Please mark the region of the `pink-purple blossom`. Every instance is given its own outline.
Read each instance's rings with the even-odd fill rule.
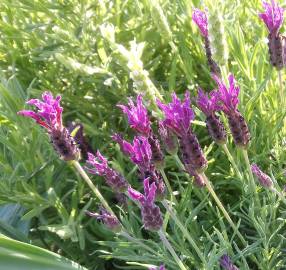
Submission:
[[[221,256],[220,261],[219,259],[220,263],[221,267],[222,267],[226,270],[238,270],[240,269],[236,267],[232,262],[230,258],[227,254],[223,254],[225,255]]]
[[[268,188],[272,187],[273,183],[271,178],[260,169],[257,165],[258,164],[253,163],[251,166],[251,170],[252,172],[257,178],[260,184],[266,188]]]
[[[207,15],[205,11],[202,11],[196,8],[194,8],[192,16],[192,20],[196,23],[200,30],[201,34],[205,37],[209,36],[208,35],[208,22]]]
[[[168,104],[164,104],[160,101],[158,99],[157,103],[160,109],[164,112],[165,116],[164,124],[180,137],[186,136],[187,135],[191,125],[191,121],[194,119],[195,115],[191,107],[190,95],[189,92],[186,92],[184,101],[182,101],[177,97],[175,93],[172,94],[172,102]]]
[[[92,174],[96,174],[104,177],[106,182],[114,191],[118,192],[122,192],[126,191],[128,187],[128,183],[123,176],[113,169],[109,167],[107,159],[98,151],[97,152],[95,157],[92,153],[88,153],[88,157],[86,170],[90,173]]]
[[[133,141],[133,144],[130,143],[124,140],[120,137],[121,136],[116,135],[112,137],[116,140],[115,141],[119,143],[122,151],[129,156],[133,163],[134,162],[139,167],[140,171],[144,172],[146,171],[150,171],[151,164],[152,158],[152,154],[151,147],[149,143],[147,138],[143,136],[136,136]]]
[[[136,105],[130,97],[129,101],[128,106],[122,105],[118,105],[127,116],[130,127],[132,128],[142,135],[147,136],[148,136],[151,131],[151,127],[147,109],[146,108],[143,103],[143,99],[141,95],[138,95]]]
[[[155,183],[154,182],[150,185],[149,181],[149,177],[144,180],[144,195],[136,190],[130,187],[128,189],[128,193],[131,199],[132,199],[139,202],[141,206],[141,214],[145,229],[153,231],[157,231],[161,229],[163,222],[163,221],[160,209],[155,203],[156,192],[157,188]]]
[[[219,103],[220,99],[219,98],[219,93],[215,90],[211,91],[209,95],[206,93],[200,88],[199,87],[198,92],[197,105],[202,112],[207,116],[208,116],[217,111],[219,111],[223,108],[222,107]]]
[[[63,109],[60,105],[61,96],[59,95],[54,98],[51,92],[50,92],[45,91],[42,95],[42,101],[38,99],[31,99],[25,103],[29,104],[27,105],[32,105],[36,107],[37,111],[36,112],[31,110],[22,110],[17,113],[21,115],[32,118],[33,119],[41,126],[45,128],[46,128],[49,133],[53,130],[62,130],[63,127],[62,122],[62,113]]]
[[[88,211],[86,211],[86,214],[92,217],[94,217],[98,219],[98,220],[102,220],[104,224],[108,229],[113,231],[115,232],[119,232],[121,229],[121,225],[117,217],[108,212],[105,208],[101,207],[100,210],[100,214]]]
[[[271,0],[271,3],[264,1],[262,3],[265,11],[261,13],[259,13],[259,17],[263,20],[267,27],[270,33],[272,33],[277,34],[279,30],[280,29],[284,19],[283,15],[284,11],[284,9],[277,4],[274,0]]]
[[[226,86],[222,80],[222,79],[213,74],[213,78],[216,82],[218,87],[218,95],[222,106],[222,110],[227,114],[229,114],[237,110],[238,105],[239,101],[238,97],[240,89],[236,84],[234,76],[231,73],[228,78],[229,84],[229,86]]]

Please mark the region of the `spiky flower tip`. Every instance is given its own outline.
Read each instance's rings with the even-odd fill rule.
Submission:
[[[183,137],[187,135],[191,127],[191,121],[195,119],[195,115],[191,107],[190,94],[189,92],[186,92],[184,101],[180,100],[174,92],[172,95],[172,100],[173,101],[168,104],[164,104],[159,100],[157,100],[157,104],[162,111],[164,112],[165,116],[163,123],[166,127],[168,127],[179,137]]]
[[[217,63],[213,60],[209,37],[208,32],[208,22],[207,13],[196,8],[194,8],[192,16],[192,20],[197,24],[204,39],[205,50],[208,64],[211,71],[213,73],[220,77],[221,73],[221,72],[219,67]]]
[[[106,182],[115,192],[119,192],[121,193],[126,191],[128,187],[128,183],[123,176],[113,169],[109,167],[107,159],[98,151],[97,152],[95,157],[92,153],[88,153],[88,157],[86,170],[90,173],[92,174],[96,174],[104,177],[104,178]]]
[[[230,257],[226,254],[225,254],[222,256],[221,257],[219,261],[221,266],[222,267],[226,270],[238,270],[240,269],[236,267],[231,261]]]
[[[152,267],[148,269],[150,270],[166,270],[166,267],[165,269],[164,265],[159,266],[161,267]]]
[[[122,228],[122,227],[117,217],[109,213],[105,208],[101,207],[100,210],[100,214],[88,211],[86,211],[86,214],[92,217],[94,217],[98,219],[98,220],[102,220],[105,226],[110,230],[114,232],[120,232]]]
[[[155,202],[156,190],[157,188],[155,183],[149,184],[149,178],[144,179],[144,195],[130,187],[128,189],[128,193],[130,197],[134,200],[139,202],[141,206],[141,210],[142,220],[144,225],[144,229],[152,231],[157,231],[161,229],[163,224],[163,221],[160,209],[154,202]]]
[[[222,105],[222,109],[227,116],[231,132],[233,136],[234,142],[238,147],[247,148],[250,140],[250,133],[246,122],[244,118],[239,111],[238,108],[239,99],[238,98],[240,88],[236,85],[234,76],[231,73],[228,78],[229,82],[229,87],[226,86],[219,77],[213,75],[213,79],[216,81],[218,88],[219,99]]]
[[[178,149],[178,141],[176,136],[169,127],[166,126],[163,121],[160,121],[159,124],[159,132],[161,140],[162,141],[166,151],[171,155],[175,155],[177,153]]]
[[[262,173],[261,169],[257,166],[258,165],[253,163],[251,166],[251,170],[253,173],[257,178],[259,182],[263,187],[267,188],[271,188],[273,185],[272,179],[269,176],[263,172]]]
[[[227,139],[225,127],[216,114],[216,112],[221,110],[222,108],[219,104],[219,96],[217,92],[213,90],[210,94],[209,98],[208,95],[204,93],[202,89],[199,88],[198,92],[197,105],[202,112],[206,115],[206,124],[209,134],[214,141],[218,144],[225,144]]]
[[[27,117],[34,119],[38,124],[46,129],[50,137],[52,142],[55,149],[59,154],[62,159],[66,161],[76,160],[80,157],[79,151],[74,140],[70,135],[67,129],[63,126],[62,121],[62,113],[63,109],[60,105],[61,96],[59,94],[55,99],[51,92],[46,91],[42,95],[42,101],[38,99],[32,99],[26,102],[28,105],[32,105],[36,107],[38,111],[27,110],[23,110],[18,112],[18,114]]]
[[[194,8],[192,16],[192,20],[196,23],[199,28],[200,31],[203,37],[207,37],[208,35],[208,22],[207,15],[205,11],[201,11],[200,9]]]
[[[125,154],[130,158],[132,162],[138,166],[141,175],[143,179],[149,177],[151,182],[155,182],[157,186],[156,198],[160,200],[165,196],[165,186],[163,181],[160,175],[156,170],[152,152],[151,146],[149,142],[149,138],[142,136],[136,136],[134,139],[132,144],[122,139],[120,135],[117,134],[112,137],[119,144],[122,151]]]
[[[183,162],[185,166],[187,171],[194,170],[198,172],[202,171],[206,168],[207,162],[205,158],[202,150],[196,136],[193,133],[191,129],[191,122],[195,116],[193,111],[190,106],[191,106],[189,91],[185,95],[185,99],[182,103],[177,97],[175,93],[173,93],[172,98],[172,102],[168,104],[164,104],[159,101],[157,103],[159,107],[165,114],[165,120],[162,122],[173,131],[179,138],[179,144]]]
[[[146,108],[143,103],[143,99],[141,95],[137,95],[137,101],[136,105],[130,97],[129,101],[128,106],[122,105],[118,105],[127,116],[130,127],[137,131],[140,134],[148,137],[151,131],[151,127],[147,109]]]
[[[268,38],[269,42],[268,44],[270,59],[271,64],[279,70],[282,69],[285,64],[283,57],[283,37],[280,35],[279,30],[281,28],[284,18],[283,14],[285,10],[277,4],[274,0],[271,0],[271,4],[265,1],[262,1],[265,12],[259,14],[259,16],[264,22],[269,32]]]

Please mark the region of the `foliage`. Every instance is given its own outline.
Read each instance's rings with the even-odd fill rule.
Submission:
[[[133,0],[100,1],[84,0],[77,1],[51,0],[2,0],[0,4],[0,64],[1,68],[0,101],[0,202],[3,207],[16,204],[20,205],[18,218],[10,223],[6,216],[12,208],[0,208],[0,232],[20,241],[28,242],[58,253],[90,269],[145,269],[149,266],[164,263],[169,270],[178,268],[156,234],[145,231],[141,226],[140,213],[131,201],[125,210],[114,204],[114,209],[134,239],[145,239],[141,242],[130,241],[109,231],[99,222],[86,216],[85,210],[96,210],[99,204],[78,174],[64,162],[59,160],[44,132],[31,121],[15,114],[25,106],[27,98],[39,97],[46,88],[63,96],[64,118],[66,124],[71,121],[81,122],[93,150],[98,149],[112,160],[113,167],[120,171],[134,187],[141,189],[135,166],[125,158],[110,138],[113,132],[120,132],[131,140],[134,134],[128,128],[127,122],[116,105],[126,103],[128,95],[134,97],[138,90],[134,76],[135,67],[130,65],[131,57],[142,61],[144,70],[148,71],[143,90],[156,89],[166,100],[170,100],[170,95],[173,90],[180,96],[188,87],[193,98],[197,95],[198,84],[205,90],[212,90],[215,86],[209,74],[201,36],[190,18],[193,6],[200,7],[199,1]],[[240,269],[282,269],[286,266],[285,252],[285,204],[273,193],[258,186],[256,190],[259,195],[260,206],[247,194],[247,182],[249,175],[241,153],[229,139],[228,146],[243,177],[244,185],[239,179],[220,147],[211,142],[203,122],[205,117],[195,107],[196,117],[194,128],[209,162],[207,173],[218,195],[249,244],[243,246],[206,191],[194,186],[185,172],[179,169],[171,155],[166,158],[166,172],[173,188],[180,194],[178,203],[175,207],[177,214],[201,249],[207,262],[206,269],[219,269],[218,258],[226,252]],[[280,89],[277,73],[269,64],[266,43],[267,31],[256,14],[262,9],[260,1],[244,1],[220,1],[229,52],[229,60],[223,70],[224,75],[232,71],[241,88],[239,109],[249,124],[252,139],[249,149],[250,160],[260,165],[276,182],[281,189],[285,184],[286,144],[285,106],[281,106]],[[171,218],[166,226],[169,239],[174,248],[189,269],[200,269],[202,263]],[[104,183],[102,178],[93,175],[93,180],[110,204],[116,201],[113,193]],[[142,49],[142,55],[134,53],[134,43]],[[11,240],[17,250],[22,244]],[[157,117],[159,112],[152,110],[153,116]],[[281,78],[285,80],[285,70]]]

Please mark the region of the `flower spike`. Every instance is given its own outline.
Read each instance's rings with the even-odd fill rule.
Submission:
[[[160,109],[164,112],[165,116],[164,124],[180,137],[181,137],[187,134],[190,129],[191,123],[195,116],[193,111],[191,107],[190,95],[189,92],[186,92],[184,101],[180,101],[174,92],[172,95],[172,102],[168,104],[164,104],[160,101],[158,99],[157,103]]]
[[[238,270],[240,269],[236,267],[231,261],[230,257],[226,254],[222,256],[219,261],[220,261],[220,263],[221,267],[222,267],[226,270]]]
[[[267,188],[271,188],[273,185],[272,179],[260,169],[257,165],[258,164],[252,164],[251,166],[251,170],[252,172],[257,178],[259,182],[263,187]]]
[[[97,152],[95,157],[92,153],[88,153],[88,156],[87,165],[89,165],[86,169],[89,173],[94,174],[96,174],[104,177],[107,184],[116,192],[122,193],[122,192],[126,191],[128,187],[128,183],[123,176],[113,169],[109,167],[107,159],[98,151]]]
[[[196,8],[194,8],[192,16],[192,20],[196,23],[199,28],[202,35],[202,36],[207,37],[208,35],[208,22],[207,15],[205,11],[202,11]]]
[[[38,124],[46,129],[50,137],[54,147],[61,157],[65,161],[77,160],[80,156],[79,151],[74,140],[70,135],[67,129],[63,126],[62,121],[62,116],[63,108],[60,106],[61,96],[57,95],[55,99],[51,92],[46,91],[42,95],[42,100],[36,99],[32,99],[26,102],[28,105],[32,105],[36,107],[38,111],[27,110],[23,110],[18,112],[18,114],[27,117],[34,119]]]
[[[143,100],[142,95],[138,95],[137,98],[137,102],[136,106],[130,97],[129,101],[128,106],[122,105],[118,105],[127,116],[128,117],[128,121],[131,127],[132,128],[136,130],[139,134],[146,136],[148,136],[151,131],[151,127],[147,109],[146,108],[143,104]]]
[[[128,189],[128,193],[130,197],[134,200],[139,202],[141,206],[141,214],[145,229],[153,231],[157,231],[161,229],[163,222],[162,216],[160,210],[160,209],[155,203],[156,190],[157,190],[156,184],[154,182],[150,185],[149,181],[149,177],[144,180],[144,195],[130,187]]]
[[[263,20],[268,29],[270,33],[274,33],[277,34],[283,23],[284,18],[283,13],[284,13],[284,9],[277,4],[274,0],[271,0],[271,3],[264,1],[262,3],[265,10],[264,12],[260,13],[259,12],[259,17]]]

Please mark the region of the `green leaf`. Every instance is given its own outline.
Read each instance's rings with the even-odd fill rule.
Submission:
[[[69,260],[59,255],[54,253],[32,245],[13,240],[2,235],[0,235],[0,262],[1,260],[0,270],[40,270],[70,270],[74,269],[81,270],[86,270],[86,268],[82,267],[76,263]]]

